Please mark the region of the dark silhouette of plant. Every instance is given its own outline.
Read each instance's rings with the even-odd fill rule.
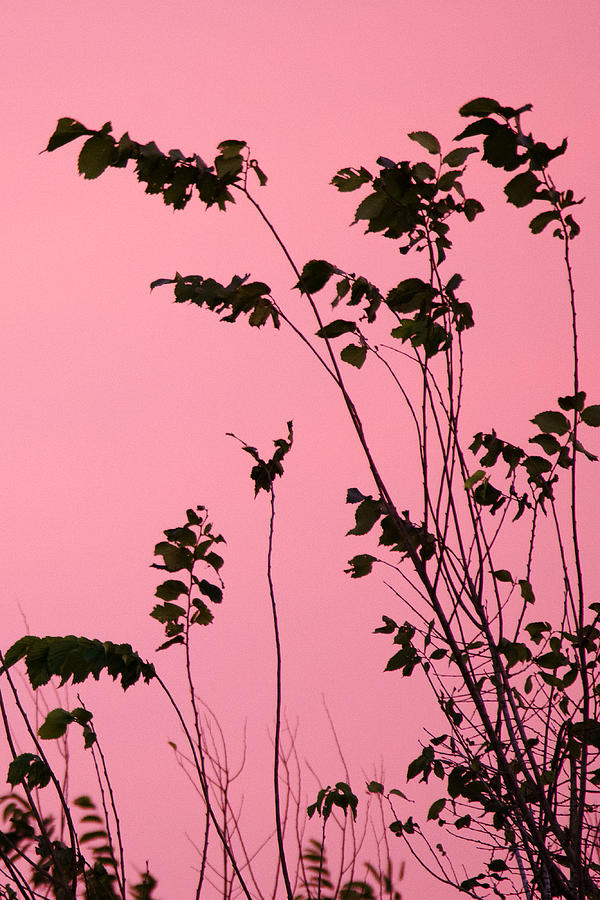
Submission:
[[[429,154],[426,162],[378,158],[374,168],[345,167],[331,181],[340,192],[362,192],[354,222],[397,243],[401,256],[419,253],[420,269],[386,290],[321,258],[299,266],[252,192],[253,178],[262,188],[267,179],[243,141],[223,141],[211,166],[200,158],[113,136],[110,123],[95,131],[70,118],[60,119],[47,147],[48,152],[83,137],[78,170],[88,180],[131,162],[147,193],[160,195],[165,204],[182,210],[196,194],[209,207],[228,209],[236,198],[249,202],[289,263],[297,289],[314,316],[315,334],[305,333],[294,321],[293,305],[274,297],[267,283],[234,274],[227,285],[202,275],[176,275],[153,281],[151,287],[172,286],[175,302],[202,306],[230,323],[246,318],[251,327],[291,328],[335,384],[367,463],[372,484],[349,488],[346,499],[355,514],[349,533],[366,542],[346,570],[352,579],[386,571],[396,610],[375,631],[392,639],[394,652],[385,668],[403,678],[422,672],[447,722],[445,734],[428,733],[407,772],[407,780],[436,781],[440,794],[424,816],[405,816],[403,791],[371,780],[367,790],[389,810],[389,828],[434,877],[465,895],[576,900],[600,898],[600,869],[597,863],[597,796],[600,779],[599,671],[600,603],[586,599],[578,520],[579,469],[597,457],[585,447],[587,429],[600,426],[600,404],[589,403],[579,375],[579,351],[571,247],[580,230],[572,211],[581,201],[555,185],[549,165],[567,150],[566,140],[554,148],[534,138],[521,124],[532,105],[512,107],[481,97],[461,107],[460,116],[472,120],[455,140],[482,139],[482,160],[510,177],[503,189],[508,203],[519,209],[536,204],[529,230],[539,236],[550,226],[563,254],[566,296],[571,315],[572,369],[562,395],[532,417],[533,433],[525,449],[492,430],[464,438],[461,427],[464,338],[474,324],[473,307],[461,297],[462,275],[444,271],[452,246],[450,227],[458,218],[472,224],[484,209],[463,187],[467,165],[479,148],[462,145],[446,153],[432,133],[418,130],[408,137]],[[368,363],[387,372],[391,393],[402,397],[413,421],[423,500],[415,511],[405,509],[400,487],[382,475],[346,380],[347,365],[358,371]],[[221,586],[198,578],[194,567],[200,562],[218,575],[221,559],[212,548],[217,541],[200,506],[156,548],[168,573],[185,572],[187,581],[166,581],[153,615],[164,623],[167,639],[161,648],[187,642],[191,626],[211,619],[209,603],[219,603]],[[7,651],[4,674],[23,657],[34,688],[55,675],[78,682],[105,669],[126,687],[140,678],[155,679],[171,697],[152,665],[141,661],[130,647],[80,639],[26,637]],[[212,806],[198,710],[190,677],[191,728],[176,707],[206,804],[207,826],[219,835],[244,895],[252,896]],[[277,846],[286,898],[294,898],[286,852],[279,788],[281,706],[280,653],[275,596],[269,576],[277,655],[274,779]],[[271,502],[268,561],[270,571],[275,503],[274,483],[292,443],[291,425],[268,462],[245,443],[256,464],[252,470],[256,493],[267,491]],[[540,533],[551,545],[563,575],[553,600],[560,610],[551,623],[547,607],[535,613]],[[320,841],[305,848],[304,891],[346,890],[326,873],[323,833]],[[444,833],[473,843],[482,851],[480,870],[469,875],[439,840]],[[335,805],[355,813],[347,781],[321,791],[311,811],[329,815]],[[502,538],[516,521],[528,524],[525,545],[511,550]],[[315,296],[326,289],[337,317],[327,316]],[[70,866],[54,860],[65,888],[73,881]],[[87,711],[76,709],[65,715],[85,729]],[[420,377],[416,392],[409,388],[415,373]]]

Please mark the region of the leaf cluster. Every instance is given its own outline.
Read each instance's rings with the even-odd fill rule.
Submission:
[[[87,179],[96,179],[109,168],[124,168],[132,160],[139,183],[144,183],[147,194],[160,194],[165,204],[176,210],[183,209],[191,199],[195,191],[208,208],[214,205],[223,210],[234,201],[230,188],[244,180],[247,170],[254,170],[261,184],[266,184],[266,178],[255,160],[250,160],[242,153],[248,148],[244,141],[228,140],[220,142],[213,166],[209,166],[196,154],[187,157],[177,148],[163,154],[154,141],[143,144],[131,139],[126,131],[118,141],[112,134],[112,125],[107,121],[100,130],[89,129],[71,117],[62,117],[58,122],[45,150],[51,152],[81,137],[87,137],[78,157],[78,172]]]
[[[157,587],[155,594],[163,603],[154,606],[150,616],[165,626],[166,641],[156,649],[160,650],[186,642],[189,629],[191,625],[209,625],[215,617],[203,598],[215,604],[222,603],[223,584],[219,574],[224,560],[213,548],[225,540],[222,535],[214,533],[212,523],[208,521],[206,507],[198,506],[194,509],[187,509],[186,522],[181,526],[163,531],[166,539],[156,544],[154,552],[164,562],[151,564],[153,568],[172,573],[187,572],[187,583],[179,579],[167,579]],[[212,571],[217,577],[219,584],[198,577],[195,571],[198,563]]]
[[[47,684],[53,676],[60,677],[60,686],[70,681],[74,684],[83,682],[91,675],[96,681],[104,670],[115,680],[119,679],[124,691],[142,677],[147,684],[155,675],[153,664],[144,662],[128,643],[115,644],[111,642],[70,635],[57,637],[47,636],[42,638],[31,635],[26,635],[13,644],[5,654],[2,671],[7,670],[20,660],[24,658],[28,678],[33,689]]]

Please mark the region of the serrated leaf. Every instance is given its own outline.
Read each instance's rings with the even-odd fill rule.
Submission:
[[[556,411],[545,411],[538,414],[530,421],[538,427],[543,433],[555,433],[561,435],[567,433],[570,429],[570,423],[563,413]]]
[[[167,580],[157,587],[155,594],[157,597],[165,601],[172,601],[177,599],[180,595],[188,593],[188,588],[182,581],[176,580]]]
[[[540,234],[550,222],[559,219],[559,213],[556,211],[548,211],[537,214],[529,223],[529,227],[533,234]]]
[[[580,391],[575,394],[558,398],[558,404],[564,411],[576,410],[580,412],[583,410],[586,397],[586,391]]]
[[[551,455],[560,452],[561,446],[557,439],[553,435],[545,433],[537,435],[529,440],[530,443],[535,443],[541,446],[546,454]]]
[[[178,618],[185,615],[185,610],[179,605],[170,602],[166,602],[162,605],[156,605],[149,615],[163,624],[173,621],[177,621]]]
[[[441,149],[440,143],[436,137],[430,133],[425,131],[416,131],[408,134],[409,139],[417,143],[433,155],[440,153]]]
[[[584,408],[581,412],[581,420],[587,425],[593,427],[600,427],[600,405],[591,405]]]
[[[349,167],[339,170],[336,176],[334,176],[331,182],[340,192],[350,192],[356,190],[364,184],[372,180],[372,175],[363,166],[358,170]]]
[[[485,117],[497,112],[502,108],[496,100],[490,98],[480,97],[466,103],[459,110],[459,115],[463,117]]]
[[[300,292],[311,294],[320,291],[327,283],[333,274],[344,275],[341,271],[332,264],[325,260],[311,260],[304,265],[300,279],[294,286],[302,291]]]

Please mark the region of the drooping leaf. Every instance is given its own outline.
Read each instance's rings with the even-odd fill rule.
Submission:
[[[198,587],[202,594],[210,599],[214,603],[222,603],[223,591],[219,586],[214,585],[206,580],[203,579],[198,582]]]
[[[142,678],[148,683],[155,675],[154,667],[142,660],[129,644],[120,644],[70,635],[62,637],[26,635],[11,646],[5,655],[4,667],[8,669],[24,657],[29,681],[34,689],[48,683],[53,676],[58,676],[63,684],[70,680],[75,684],[83,682],[91,675],[97,681],[104,668],[115,681],[119,677],[124,690]]]
[[[196,597],[192,602],[196,610],[192,617],[192,622],[202,625],[209,625],[214,619],[213,614],[202,600]]]
[[[480,481],[485,477],[485,473],[483,469],[478,469],[470,476],[465,480],[464,484],[465,490],[470,490],[476,483]]]
[[[21,753],[9,764],[6,781],[13,786],[15,786],[25,781],[30,788],[38,787],[43,788],[50,782],[51,776],[51,771],[47,763],[37,755],[32,753]]]
[[[531,604],[535,603],[535,598],[533,590],[529,581],[525,579],[520,579],[518,582],[520,588],[521,596],[525,602]]]
[[[346,533],[349,535],[362,535],[367,534],[382,515],[381,501],[367,496],[358,506],[355,512],[355,527]]]

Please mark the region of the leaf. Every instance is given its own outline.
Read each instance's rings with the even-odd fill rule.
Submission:
[[[527,625],[525,629],[534,643],[539,645],[541,642],[545,633],[551,631],[551,625],[547,622],[542,621],[540,622],[534,622]]]
[[[563,413],[556,411],[546,411],[538,414],[530,421],[538,427],[543,433],[555,433],[561,435],[567,433],[570,429],[570,423]]]
[[[535,603],[535,597],[530,583],[525,579],[520,579],[518,582],[520,589],[521,595],[524,601],[531,604]]]
[[[59,118],[54,134],[50,138],[45,151],[50,152],[84,135],[92,135],[94,132],[88,129],[83,125],[74,119],[69,117]]]
[[[331,183],[341,192],[350,192],[355,190],[372,180],[372,175],[362,166],[359,170],[351,168],[344,168],[338,171],[337,175],[333,177]]]
[[[586,397],[586,391],[580,391],[575,394],[558,398],[558,404],[564,411],[576,410],[580,412],[583,410]]]
[[[324,326],[316,332],[316,336],[326,339],[331,339],[339,336],[345,333],[356,332],[356,325],[353,321],[338,319]]]
[[[159,622],[164,624],[173,621],[177,621],[180,617],[185,615],[185,610],[179,605],[170,602],[166,602],[162,605],[155,605],[155,606],[149,615],[154,618]]]
[[[513,578],[509,571],[504,569],[500,569],[492,572],[493,577],[498,581],[503,582],[507,582],[513,583]]]
[[[473,222],[477,215],[484,211],[483,205],[477,200],[472,198],[465,199],[463,206],[463,211],[465,216],[469,222]]]
[[[504,189],[507,196],[508,202],[518,207],[524,207],[533,201],[536,196],[537,190],[541,183],[534,173],[528,170],[516,176],[508,182]]]
[[[572,725],[572,734],[582,743],[590,745],[600,749],[600,723],[592,719],[585,719]]]
[[[434,802],[430,807],[427,816],[427,821],[438,819],[440,813],[444,808],[446,804],[446,798],[441,798]]]
[[[61,708],[56,708],[47,714],[44,722],[38,730],[39,737],[45,740],[58,738],[64,735],[69,724],[74,721],[73,716],[67,711]]]
[[[598,457],[594,454],[589,451],[583,446],[579,440],[575,440],[573,443],[575,450],[581,452],[591,461],[598,461]]]
[[[360,369],[365,361],[367,353],[367,348],[364,346],[349,344],[342,350],[340,355],[342,360],[355,367]]]
[[[557,650],[552,650],[536,658],[536,662],[540,667],[555,670],[561,667],[569,664],[569,659],[561,652]]]
[[[98,133],[89,138],[83,146],[78,159],[78,172],[87,179],[94,179],[100,176],[110,164],[115,146],[114,138],[110,135],[105,133]]]
[[[478,152],[477,148],[469,147],[457,148],[454,150],[449,152],[442,160],[444,164],[453,168],[462,166],[470,154]]]
[[[341,271],[332,264],[325,260],[311,260],[304,265],[300,279],[294,287],[299,289],[302,293],[309,294],[315,293],[321,290],[327,283],[333,274],[344,275]]]
[[[463,117],[484,117],[497,112],[502,108],[496,100],[490,98],[480,97],[466,103],[459,110],[459,115]]]
[[[560,217],[558,211],[548,211],[537,214],[529,223],[529,227],[533,234],[540,234],[551,221],[559,220]]]
[[[221,588],[208,582],[204,578],[198,582],[198,587],[202,594],[210,599],[214,603],[222,603],[223,592]]]
[[[13,786],[26,781],[29,788],[39,787],[42,788],[48,784],[51,778],[51,771],[48,765],[37,755],[30,753],[21,753],[9,764],[6,781]]]
[[[24,657],[29,681],[34,689],[48,683],[53,676],[61,677],[61,686],[71,680],[74,684],[84,682],[91,674],[97,681],[104,668],[115,680],[119,676],[124,690],[138,681],[141,675],[147,683],[156,675],[153,665],[144,662],[128,643],[119,644],[70,635],[62,637],[46,636],[42,638],[28,634],[11,646],[5,655],[5,669]]]
[[[162,556],[165,568],[171,572],[183,570],[190,570],[192,565],[191,554],[188,550],[173,545],[165,541],[161,541],[155,546],[154,553],[157,556]]]
[[[382,515],[381,502],[371,497],[366,497],[358,506],[355,512],[355,527],[346,533],[349,535],[362,535],[367,534]]]
[[[346,503],[349,504],[360,503],[362,500],[367,499],[366,495],[362,494],[362,492],[356,488],[351,488],[347,490]]]
[[[503,654],[507,661],[507,669],[520,662],[528,662],[532,657],[531,651],[524,643],[510,641],[502,636],[497,645],[499,652]]]
[[[537,435],[529,440],[530,443],[535,443],[541,446],[546,454],[551,455],[560,452],[561,446],[557,439],[553,435],[545,433]]]
[[[188,593],[188,588],[182,581],[176,580],[167,580],[157,587],[155,594],[158,598],[167,601],[172,601],[177,599],[180,595]]]
[[[192,617],[192,622],[202,625],[209,625],[214,619],[213,613],[209,609],[203,601],[197,598],[192,601],[193,605],[196,609],[196,611]]]
[[[593,427],[600,427],[600,405],[591,405],[584,408],[581,412],[581,420],[587,425]]]
[[[465,490],[471,489],[477,482],[481,480],[485,477],[485,473],[483,469],[479,469],[466,479],[464,483]]]
[[[408,134],[409,139],[413,140],[433,155],[441,153],[441,147],[437,138],[429,132],[423,131],[416,131]]]
[[[366,786],[369,793],[384,794],[384,785],[379,782],[375,781],[369,781]]]

